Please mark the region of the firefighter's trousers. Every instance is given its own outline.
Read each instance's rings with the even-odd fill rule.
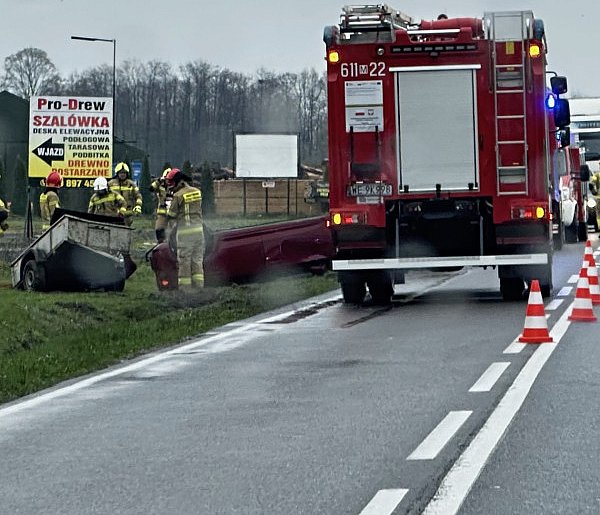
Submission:
[[[204,237],[201,224],[200,226],[182,226],[177,228],[177,249],[179,286],[189,285],[198,287],[202,287],[204,283],[203,263],[204,245]]]
[[[168,219],[166,215],[162,214],[157,214],[155,222],[155,232],[158,244],[159,243],[166,241],[166,235],[168,224]]]

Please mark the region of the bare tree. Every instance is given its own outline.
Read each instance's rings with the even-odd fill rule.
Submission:
[[[7,57],[4,64],[5,74],[3,79],[4,87],[15,94],[25,98],[36,95],[59,92],[60,88],[61,79],[54,64],[48,57],[46,52],[37,48],[26,48]]]

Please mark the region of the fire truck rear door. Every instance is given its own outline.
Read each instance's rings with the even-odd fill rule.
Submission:
[[[435,190],[435,185],[440,183],[443,191],[469,190],[469,182],[475,190],[479,187],[478,172],[476,72],[480,65],[400,67],[393,67],[389,70],[396,73],[396,125],[398,129],[397,140],[398,183],[401,191],[407,185],[410,192]]]

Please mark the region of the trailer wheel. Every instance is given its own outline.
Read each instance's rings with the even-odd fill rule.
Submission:
[[[46,278],[44,266],[32,259],[27,261],[23,269],[22,280],[23,288],[27,291],[45,291],[46,287]]]
[[[348,274],[340,274],[339,279],[342,291],[344,303],[351,304],[362,304],[363,301],[366,294],[366,288],[364,278],[359,274],[346,273]]]
[[[500,278],[500,290],[504,301],[509,301],[522,300],[525,287],[524,281],[520,278]]]
[[[383,305],[390,304],[393,293],[393,287],[391,275],[387,272],[383,271],[381,272],[371,272],[367,277],[367,284],[374,304]]]
[[[115,283],[109,288],[107,288],[107,291],[122,292],[124,289],[125,285],[125,281],[124,279]]]

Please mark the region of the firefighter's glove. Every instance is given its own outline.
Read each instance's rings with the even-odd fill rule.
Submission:
[[[133,207],[132,211],[134,215],[138,215],[141,214],[142,210],[141,206],[137,205],[134,207]]]

